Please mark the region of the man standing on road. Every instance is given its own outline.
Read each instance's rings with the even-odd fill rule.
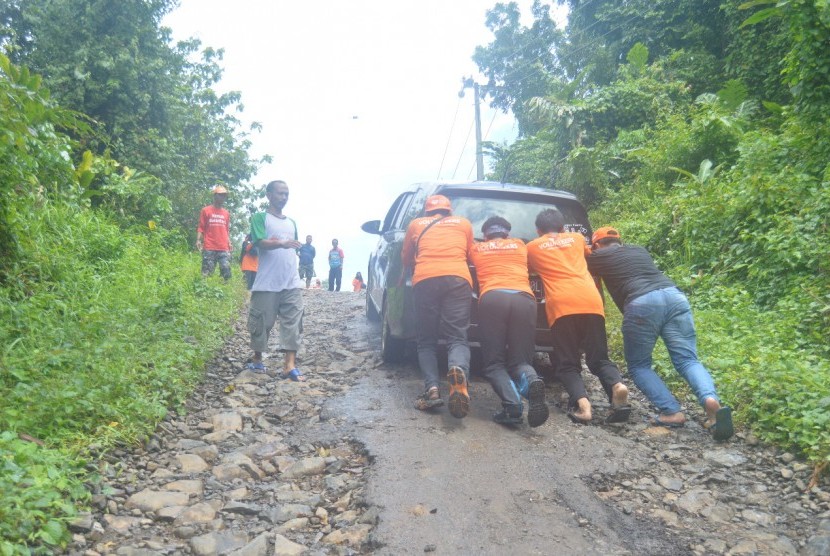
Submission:
[[[455,418],[464,418],[469,411],[469,397],[467,385],[470,359],[470,351],[467,339],[471,308],[472,280],[467,262],[473,243],[472,225],[465,217],[453,216],[449,199],[441,195],[434,195],[427,198],[425,205],[425,216],[412,221],[407,230],[401,254],[404,267],[415,269],[412,279],[417,317],[417,348],[419,365],[425,380],[425,391],[415,402],[416,409],[425,410],[443,405],[439,391],[439,373],[437,351],[439,335],[446,339],[448,355],[449,411]]]
[[[611,411],[605,422],[623,422],[628,420],[631,411],[628,402],[628,390],[622,382],[618,366],[609,360],[603,302],[596,284],[588,271],[585,257],[588,251],[585,239],[580,233],[564,232],[564,217],[558,209],[545,209],[538,214],[535,223],[539,237],[528,244],[528,261],[530,270],[539,274],[544,285],[547,318],[553,334],[553,361],[555,369],[569,396],[569,417],[576,423],[589,423],[592,418],[592,409],[582,377],[580,351],[584,350],[587,366],[592,373],[598,377],[611,403]]]
[[[332,239],[332,248],[329,252],[328,256],[330,269],[328,282],[329,286],[329,291],[340,291],[341,287],[343,265],[344,261],[344,255],[343,250],[338,247],[338,239]]]
[[[667,276],[658,269],[649,253],[644,248],[633,245],[623,245],[618,231],[610,226],[597,229],[592,238],[593,252],[588,258],[588,268],[596,276],[603,280],[613,300],[623,314],[624,351],[629,373],[637,386],[661,412],[652,422],[659,426],[680,427],[687,421],[680,404],[653,369],[652,355],[658,336],[663,339],[675,369],[690,386],[706,413],[705,427],[711,431],[715,440],[721,441],[730,438],[734,432],[730,408],[721,406],[711,375],[698,359],[696,347],[696,334],[690,306],[686,297]]]
[[[508,237],[512,226],[505,218],[494,216],[485,221],[481,229],[485,240],[472,246],[471,257],[479,283],[478,326],[484,363],[484,373],[502,402],[503,410],[492,417],[497,423],[511,425],[521,424],[523,409],[520,393],[529,400],[528,423],[531,427],[541,426],[549,417],[549,409],[545,401],[545,385],[531,364],[535,350],[535,332],[537,313],[536,299],[530,287],[527,264],[527,248],[521,239]]]
[[[296,356],[301,340],[303,311],[302,284],[297,271],[298,263],[297,250],[302,246],[298,240],[296,223],[282,212],[288,200],[289,190],[285,182],[277,179],[266,186],[266,193],[269,203],[267,210],[253,215],[251,222],[251,238],[259,253],[258,270],[253,286],[248,321],[253,357],[248,366],[251,370],[265,371],[261,353],[267,350],[268,337],[278,317],[279,319],[281,350],[284,354],[282,377],[297,381],[306,381],[296,363]]]
[[[212,189],[213,197],[213,203],[201,209],[197,231],[197,239],[196,248],[202,252],[202,261],[201,272],[204,277],[212,275],[218,260],[221,275],[226,282],[231,278],[230,254],[232,249],[229,237],[230,221],[230,214],[223,206],[227,198],[228,190],[223,186],[217,185]]]
[[[304,278],[306,282],[306,289],[310,288],[311,279],[317,275],[314,271],[313,262],[316,255],[316,249],[312,245],[312,235],[306,235],[306,243],[301,246],[299,250],[299,276],[302,280]]]

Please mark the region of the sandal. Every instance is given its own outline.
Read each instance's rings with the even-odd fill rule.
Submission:
[[[442,406],[444,402],[441,398],[438,388],[433,386],[427,390],[416,399],[415,404],[415,408],[424,411]]]
[[[249,362],[247,365],[247,369],[251,370],[255,372],[259,372],[261,373],[266,372],[267,369],[262,361],[258,361],[256,362]]]
[[[297,382],[305,382],[306,378],[301,371],[297,368],[293,368],[289,373],[280,375],[282,379],[286,379]]]
[[[734,427],[732,419],[732,411],[730,407],[721,407],[717,412],[715,416],[715,422],[706,427],[711,433],[714,440],[720,442],[727,440],[734,434]]]

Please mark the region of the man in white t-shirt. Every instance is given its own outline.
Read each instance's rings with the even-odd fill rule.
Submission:
[[[297,251],[302,245],[298,240],[296,223],[282,212],[290,193],[285,181],[277,180],[266,185],[266,195],[270,205],[265,212],[255,214],[251,220],[251,238],[260,253],[256,278],[251,289],[252,293],[248,321],[252,349],[254,354],[248,366],[251,370],[265,371],[261,353],[267,350],[267,344],[271,329],[279,318],[281,352],[285,353],[282,377],[297,381],[306,381],[296,363],[296,355],[301,341],[303,309],[302,291],[303,283],[298,274],[298,258]]]

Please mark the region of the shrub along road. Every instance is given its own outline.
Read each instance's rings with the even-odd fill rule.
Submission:
[[[306,295],[305,341],[299,360],[310,380],[300,383],[277,380],[278,356],[270,357],[271,374],[254,374],[244,369],[248,350],[243,316],[223,352],[208,366],[204,381],[190,399],[186,416],[168,416],[143,452],[114,452],[100,467],[106,482],[93,500],[95,510],[75,523],[71,553],[166,554],[347,554],[551,554],[830,554],[830,484],[809,485],[812,468],[741,433],[730,443],[718,445],[694,422],[677,431],[647,425],[648,407],[634,392],[632,423],[620,426],[582,426],[571,423],[557,407],[562,391],[549,380],[548,397],[554,409],[548,422],[537,429],[501,427],[489,419],[499,404],[487,383],[475,379],[471,387],[474,408],[465,420],[455,420],[444,409],[428,415],[411,407],[421,385],[416,364],[383,365],[378,358],[378,330],[362,316],[363,296],[310,290]],[[598,385],[590,378],[591,395],[599,417],[604,407]],[[699,421],[701,414],[690,407],[690,415]],[[539,369],[550,374],[541,358]]]

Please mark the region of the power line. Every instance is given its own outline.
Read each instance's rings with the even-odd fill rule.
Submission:
[[[452,123],[447,141],[445,148],[439,168],[438,175],[436,179],[440,179],[441,172],[443,168],[443,166],[448,150],[448,149],[456,121],[462,99],[463,98],[459,97]]]

